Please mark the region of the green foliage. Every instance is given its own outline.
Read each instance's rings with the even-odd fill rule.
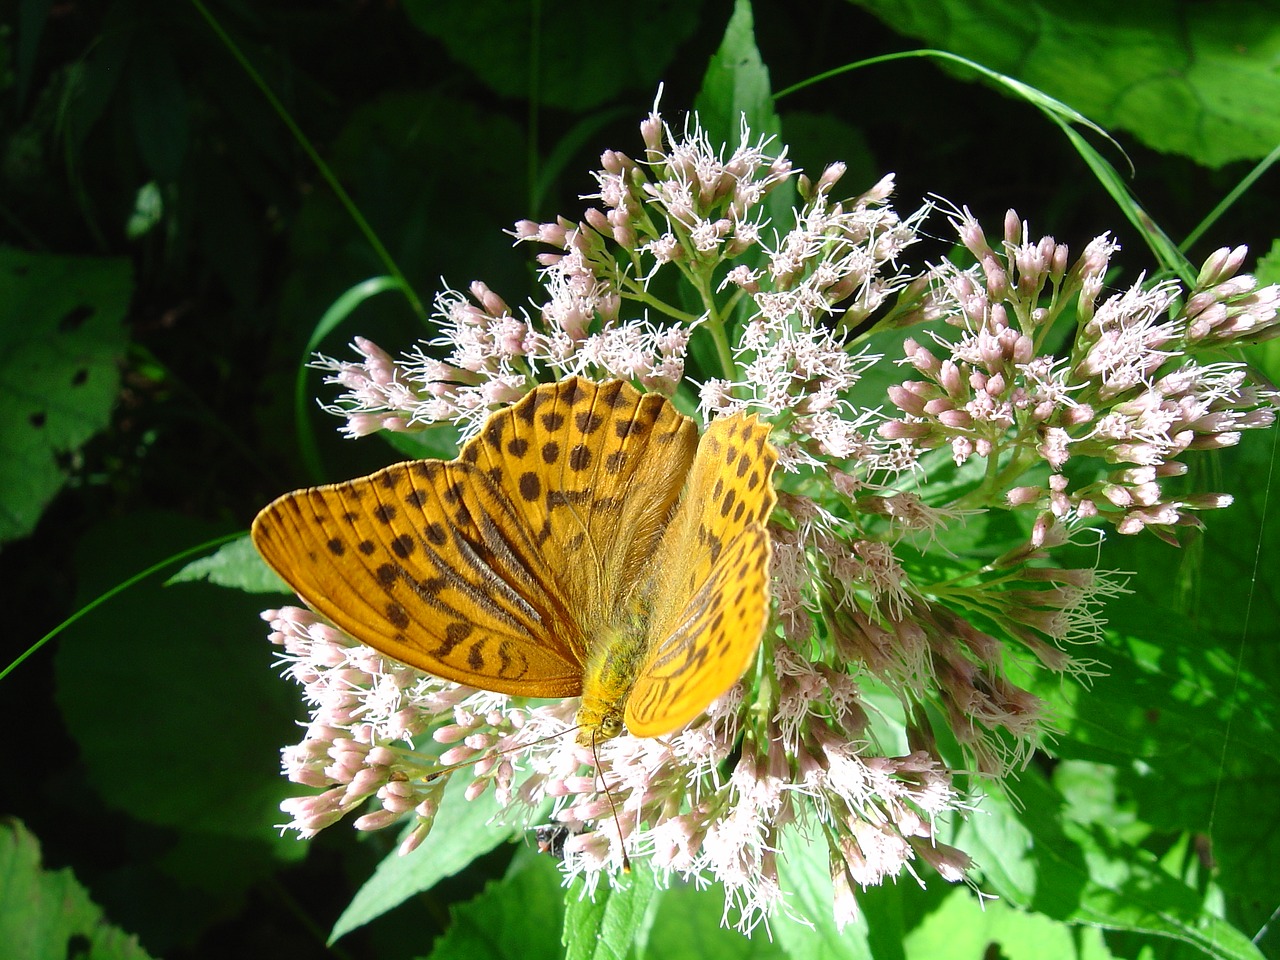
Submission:
[[[249,537],[245,536],[222,546],[213,554],[189,563],[167,581],[166,585],[205,580],[214,585],[243,591],[249,593],[273,593],[290,595],[288,588],[278,576],[268,567],[255,550]]]
[[[1213,168],[1241,159],[1260,159],[1280,141],[1280,115],[1258,106],[1280,102],[1280,80],[1272,66],[1280,40],[1280,22],[1269,2],[1182,2],[1178,0],[1139,0],[1118,5],[1103,0],[1069,3],[949,0],[856,0],[896,30],[1004,72],[1069,103],[1109,130],[1128,129],[1153,149],[1183,154]]]
[[[556,17],[539,17],[537,3],[479,4],[462,0],[408,0],[406,10],[418,28],[442,41],[451,55],[463,63],[497,95],[525,98],[546,106],[577,110],[595,108],[626,90],[650,88],[658,84],[680,45],[692,33],[701,4],[666,0],[644,4],[601,4],[585,0],[566,0],[558,5]],[[558,59],[557,69],[544,73],[535,68],[540,60],[550,55]]]
[[[80,447],[106,426],[119,389],[118,364],[126,348],[127,333],[122,321],[131,294],[130,265],[123,258],[87,258],[32,254],[0,247],[0,421],[6,425],[0,437],[0,543],[31,534],[42,511],[67,481],[67,461],[77,455]]]
[[[481,956],[504,960],[554,960],[562,956],[560,943],[546,933],[557,928],[566,911],[560,873],[551,859],[529,855],[527,848],[522,848],[513,861],[506,877],[488,884],[482,893],[470,901],[453,908],[449,931],[436,943],[429,960],[461,960]]]
[[[780,132],[812,177],[830,160],[848,160],[855,188],[897,170],[903,211],[934,190],[996,222],[1007,206],[1077,249],[1106,228],[1119,231],[1131,283],[1151,241],[1163,269],[1177,270],[1177,237],[1200,225],[1191,261],[1220,244],[1252,243],[1263,283],[1280,279],[1274,174],[1250,182],[1248,166],[1280,142],[1280,82],[1272,66],[1280,22],[1267,2],[864,3],[880,24],[850,5],[803,11],[783,3],[605,5],[489,2],[324,5],[215,3],[202,5],[126,0],[68,11],[25,2],[0,47],[0,541],[12,656],[93,597],[154,562],[226,530],[245,528],[256,509],[287,488],[360,474],[400,456],[447,455],[454,438],[431,434],[400,447],[339,441],[310,398],[333,396],[312,371],[294,397],[299,362],[312,348],[345,357],[343,339],[365,334],[394,350],[437,335],[414,301],[481,277],[517,309],[531,291],[528,257],[499,232],[517,218],[576,214],[601,148],[640,154],[634,124],[650,109],[659,80],[669,121],[692,103],[731,141],[742,109],[757,134]],[[974,879],[994,903],[930,874],[859,893],[859,918],[836,930],[822,838],[789,832],[781,861],[788,909],[749,938],[724,927],[721,890],[658,886],[644,864],[593,900],[563,887],[555,863],[492,818],[492,798],[448,798],[425,845],[399,858],[389,831],[357,838],[344,821],[308,843],[278,836],[279,800],[307,791],[279,778],[277,749],[298,739],[296,688],[279,678],[258,612],[278,586],[241,540],[186,568],[166,587],[150,580],[109,601],[4,680],[3,697],[16,724],[0,810],[22,815],[63,870],[42,871],[33,834],[10,826],[0,876],[0,954],[29,941],[29,956],[146,956],[102,915],[137,933],[153,955],[226,956],[226,944],[260,955],[605,957],[1046,958],[1280,956],[1269,922],[1280,899],[1277,599],[1271,438],[1247,437],[1242,447],[1207,458],[1188,488],[1228,490],[1239,498],[1176,551],[1147,537],[1106,543],[1102,566],[1133,571],[1132,595],[1111,603],[1103,674],[1087,685],[1045,688],[1062,732],[1006,796],[993,796],[945,838],[975,855]],[[1118,137],[1134,164],[1094,135],[1071,142],[1034,109],[972,85],[973,69],[931,70],[919,59],[852,70],[772,103],[768,92],[911,44],[913,37],[1044,92]],[[976,523],[950,532],[957,557],[1008,532]],[[1280,340],[1248,357],[1273,382],[1280,379]],[[1215,210],[1243,182],[1245,202]]]
[[[103,960],[145,960],[150,955],[139,946],[136,938],[105,922],[103,913],[69,869],[47,870],[42,868],[40,847],[36,838],[19,822],[7,819],[0,826],[0,938],[7,960],[60,960],[75,956],[89,956]]]
[[[470,803],[462,796],[466,784],[460,779],[449,784],[431,832],[425,842],[416,850],[403,856],[396,851],[391,852],[355,896],[334,925],[329,939],[335,940],[397,906],[416,894],[432,889],[437,883],[467,867],[471,862],[512,837],[515,831],[509,827],[487,826],[499,811],[494,795],[490,791]]]

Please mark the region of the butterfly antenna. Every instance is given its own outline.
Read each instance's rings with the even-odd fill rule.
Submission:
[[[597,731],[592,729],[591,748],[596,769],[599,773],[601,786],[609,803],[612,815],[619,837],[622,856],[622,870],[624,874],[631,874],[631,862],[626,850],[625,838],[622,832],[615,802],[598,758],[596,737]]]

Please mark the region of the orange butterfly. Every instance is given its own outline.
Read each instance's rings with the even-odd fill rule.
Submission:
[[[537,388],[512,407],[494,414],[454,461],[424,460],[396,464],[362,479],[289,493],[263,509],[253,523],[252,538],[261,555],[305,601],[347,633],[383,653],[439,677],[491,691],[529,697],[580,697],[578,741],[587,745],[621,733],[656,737],[688,724],[737,681],[755,657],[769,614],[769,540],[765,525],[775,502],[771,477],[776,458],[765,424],[744,413],[713,421],[699,442],[695,424],[659,394],[643,394],[621,380],[599,384],[575,377]]]

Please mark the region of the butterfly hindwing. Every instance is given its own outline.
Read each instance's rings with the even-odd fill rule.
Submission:
[[[739,414],[714,421],[703,435],[678,508],[662,539],[653,564],[648,651],[624,709],[627,728],[635,736],[658,736],[688,723],[739,679],[756,653],[769,612],[769,540],[765,525],[776,500],[770,480],[777,454],[768,442],[768,427],[752,415]]]

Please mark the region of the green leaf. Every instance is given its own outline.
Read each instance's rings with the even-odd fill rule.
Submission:
[[[1119,816],[1110,804],[1101,808],[1101,820],[1089,823],[1087,810],[1072,811],[1068,798],[1059,793],[1030,769],[1017,784],[1018,811],[1006,798],[990,795],[984,800],[982,813],[971,818],[961,830],[959,845],[976,858],[991,887],[1012,904],[1066,922],[1173,939],[1202,951],[1206,956],[1235,960],[1259,960],[1261,954],[1245,934],[1212,913],[1203,895],[1165,871],[1148,851],[1128,843],[1114,826]]]
[[[5,820],[0,826],[0,940],[6,960],[63,960],[74,957],[91,957],[95,960],[145,960],[149,956],[132,936],[105,922],[103,913],[69,869],[42,870],[39,841],[17,820]]]
[[[0,543],[30,534],[43,510],[67,480],[66,459],[108,423],[119,385],[118,365],[128,340],[122,323],[132,292],[130,266],[126,259],[50,256],[0,248],[0,421],[7,425],[0,439]]]
[[[517,827],[490,822],[499,812],[494,792],[490,789],[473,801],[467,801],[463,794],[471,779],[465,776],[453,776],[446,789],[430,834],[418,848],[403,857],[395,850],[379,864],[374,874],[361,888],[337,920],[329,937],[330,944],[349,932],[362,926],[420,892],[431,889],[441,880],[460,871],[478,857],[492,850],[515,834]]]
[[[292,594],[291,589],[263,561],[252,544],[251,538],[247,535],[223,546],[213,554],[191,562],[166,581],[166,585],[188,582],[201,581],[250,593],[275,593]]]
[[[168,588],[153,580],[137,583],[64,631],[56,655],[56,698],[69,732],[76,739],[90,779],[109,805],[152,824],[256,842],[264,858],[297,857],[306,845],[279,836],[279,801],[296,792],[279,774],[279,748],[297,740],[295,720],[303,711],[297,690],[278,677],[259,613],[260,601],[202,583],[183,583]],[[210,538],[210,528],[182,517],[157,512],[112,518],[87,533],[76,554],[76,574],[83,602],[113,585],[126,573],[139,570],[189,544]]]
[[[1008,960],[1105,960],[1111,956],[1101,929],[1082,929],[1035,913],[1018,910],[1001,900],[980,901],[968,888],[962,887],[948,892],[941,907],[929,913],[919,926],[906,935],[903,945],[905,960],[931,960],[942,957],[972,957],[995,956]]]
[[[478,956],[496,960],[559,960],[563,955],[558,934],[564,912],[562,877],[554,859],[531,852],[526,848],[517,855],[507,876],[502,880],[489,883],[480,895],[451,909],[451,924],[430,954],[430,960],[469,960]]]
[[[646,862],[638,861],[633,864],[631,873],[616,879],[617,887],[611,886],[607,878],[602,878],[593,895],[587,897],[580,878],[572,884],[566,896],[563,935],[566,960],[623,960],[628,957],[642,955],[655,908],[661,900],[652,871]]]
[[[777,135],[782,127],[773,106],[770,78],[755,42],[751,0],[736,0],[734,10],[720,47],[711,59],[695,104],[700,119],[713,141],[720,140],[732,146],[738,144],[741,118],[744,114],[755,138]]]
[[[652,921],[646,948],[640,955],[648,960],[762,960],[787,956],[781,942],[771,939],[764,927],[757,927],[751,936],[724,926],[724,892],[719,884],[700,889],[690,884],[674,884],[663,895]],[[803,951],[790,954],[799,958],[808,956]]]
[[[139,154],[155,176],[163,181],[171,182],[177,179],[189,142],[188,114],[189,110],[182,80],[172,55],[172,37],[156,35],[147,30],[140,32],[135,48],[130,57],[127,71],[132,121]]]
[[[1118,5],[1107,0],[1082,0],[1069,4],[1007,0],[856,0],[896,30],[1012,75],[1061,99],[1109,129],[1127,129],[1154,150],[1182,154],[1210,167],[1265,156],[1280,140],[1280,76],[1273,67],[1280,38],[1280,20],[1268,0],[1220,0],[1189,3],[1182,0],[1138,0]]]
[[[841,932],[834,919],[834,889],[830,874],[828,848],[821,834],[810,836],[790,827],[784,834],[779,870],[782,889],[796,900],[795,908],[807,924],[782,913],[772,924],[773,933],[789,955],[810,960],[866,960],[873,955],[869,944],[866,918],[860,915]]]
[[[1207,531],[1178,552],[1147,537],[1120,538],[1107,544],[1104,564],[1140,572],[1130,583],[1134,595],[1116,598],[1107,606],[1108,640],[1095,655],[1108,669],[1087,688],[1043,679],[1034,690],[1049,701],[1067,735],[1056,738],[1053,749],[1061,757],[1114,764],[1118,772],[1117,792],[1135,806],[1134,816],[1158,835],[1147,843],[1179,843],[1186,835],[1209,841],[1219,869],[1215,878],[1227,896],[1226,913],[1245,931],[1263,927],[1280,899],[1280,834],[1256,829],[1257,810],[1271,807],[1280,788],[1280,695],[1273,680],[1280,672],[1280,650],[1274,642],[1274,625],[1280,617],[1280,583],[1265,563],[1275,555],[1271,545],[1280,542],[1280,522],[1268,484],[1249,480],[1271,475],[1275,438],[1247,436],[1239,446],[1197,462],[1191,484],[1198,489],[1228,489],[1239,495],[1231,507],[1206,515]]]
[[[629,90],[652,91],[669,67],[681,43],[691,35],[697,25],[700,3],[655,0],[642,4],[602,4],[584,0],[562,0],[554,5],[531,3],[475,3],[470,0],[406,0],[404,8],[417,28],[440,40],[454,58],[467,66],[479,79],[497,93],[575,112],[600,105]]]

